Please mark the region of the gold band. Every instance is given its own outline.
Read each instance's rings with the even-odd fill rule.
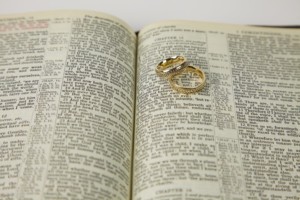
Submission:
[[[196,67],[190,65],[186,67],[183,72],[175,74],[171,74],[168,79],[171,86],[174,90],[180,93],[186,94],[190,94],[195,93],[201,90],[205,87],[206,79],[204,72],[200,69]],[[199,77],[201,81],[202,82],[195,87],[185,87],[178,85],[174,79],[177,76],[183,73],[187,73],[188,72],[196,73]]]
[[[171,74],[173,75],[181,73],[188,65],[186,62],[186,58],[182,56],[173,56],[175,57],[171,57],[164,60],[158,64],[155,70],[158,76],[168,79]]]

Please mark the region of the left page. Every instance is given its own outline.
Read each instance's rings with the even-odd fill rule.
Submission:
[[[129,199],[130,189],[132,140],[134,107],[136,36],[133,31],[123,22],[111,16],[92,12],[62,12],[33,13],[0,17],[0,199]]]

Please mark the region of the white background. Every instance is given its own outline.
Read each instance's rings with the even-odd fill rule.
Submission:
[[[148,24],[161,20],[170,19],[185,19],[238,24],[259,25],[300,25],[300,0],[0,0],[0,14],[17,13],[32,11],[41,11],[63,9],[92,10],[109,13],[122,19],[132,27],[137,30]]]

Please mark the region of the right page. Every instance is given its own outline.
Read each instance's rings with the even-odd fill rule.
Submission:
[[[237,199],[299,199],[300,195],[300,43],[300,31],[296,30],[237,26],[181,21],[171,21],[148,26],[139,33],[137,87],[134,168],[133,199],[143,200],[150,199],[160,200],[171,199]],[[167,81],[156,75],[155,68],[160,61],[175,55],[185,56],[193,65],[201,67],[207,78],[207,84],[201,92],[191,95],[184,95],[174,92]]]

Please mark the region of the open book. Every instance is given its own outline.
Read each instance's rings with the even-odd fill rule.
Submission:
[[[152,24],[141,30],[137,36],[128,25],[115,17],[95,12],[72,12],[67,11],[4,16],[0,20],[0,199],[38,200],[45,199],[128,200],[171,200],[288,199],[300,199],[300,30],[252,27],[183,21],[171,21]],[[207,78],[207,84],[201,92],[191,95],[184,95],[174,92],[167,82],[155,74],[155,67],[162,60],[175,55],[185,56],[193,65],[201,67]]]

